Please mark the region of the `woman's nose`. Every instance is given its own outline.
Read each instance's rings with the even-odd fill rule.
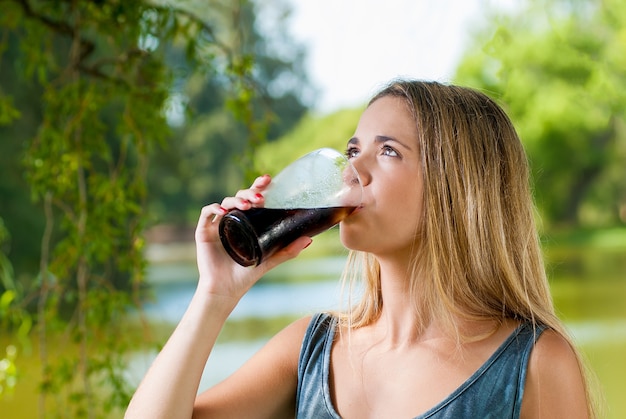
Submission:
[[[365,163],[365,159],[360,156],[352,159],[351,162],[357,173],[361,184],[364,186],[370,183],[371,179],[371,175]]]

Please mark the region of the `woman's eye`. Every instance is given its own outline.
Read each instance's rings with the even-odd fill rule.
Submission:
[[[358,155],[358,149],[354,148],[355,147],[351,147],[346,149],[345,154],[348,159],[355,157]]]
[[[396,151],[396,150],[389,146],[383,146],[382,150],[382,154],[386,156],[394,157],[398,157],[399,155]]]

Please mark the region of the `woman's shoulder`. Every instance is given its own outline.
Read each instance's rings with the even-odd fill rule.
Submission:
[[[275,336],[278,338],[287,339],[301,342],[311,322],[314,317],[313,315],[307,315],[296,320],[289,324],[281,331]]]
[[[575,418],[579,417],[583,418],[587,417],[587,397],[584,376],[578,354],[569,340],[559,333],[551,329],[547,329],[538,337],[530,356],[524,392],[524,396],[522,408],[522,417],[562,417],[567,412],[565,416]]]
[[[305,346],[308,340],[315,339],[316,336],[326,334],[329,330],[333,329],[336,319],[332,314],[323,312],[322,312],[300,318],[290,325],[288,328],[293,329],[293,333],[297,333],[298,336]]]
[[[334,318],[331,314],[322,312],[302,317],[294,321],[283,329],[277,336],[280,340],[286,339],[296,342],[302,342],[306,337],[319,330],[328,328]]]
[[[530,357],[529,366],[529,373],[533,373],[536,377],[546,380],[556,379],[560,383],[565,378],[579,379],[582,375],[579,359],[576,351],[573,347],[569,340],[559,333],[551,329],[546,329],[537,340]]]

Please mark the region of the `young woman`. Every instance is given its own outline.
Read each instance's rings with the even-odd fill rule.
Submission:
[[[470,89],[430,82],[403,80],[391,83],[372,99],[345,151],[361,176],[364,203],[339,225],[342,243],[351,250],[346,279],[365,283],[363,296],[342,313],[323,313],[297,321],[272,338],[266,346],[228,379],[197,396],[201,374],[221,327],[242,296],[269,269],[299,254],[312,240],[303,236],[256,268],[242,268],[226,255],[218,239],[217,222],[230,209],[263,206],[262,192],[272,180],[267,176],[259,177],[250,188],[202,209],[196,232],[199,286],[185,315],[141,383],[127,411],[127,417],[172,418],[302,418],[587,418],[594,414],[579,356],[554,313],[535,228],[525,153],[514,129],[502,109],[486,96]]]

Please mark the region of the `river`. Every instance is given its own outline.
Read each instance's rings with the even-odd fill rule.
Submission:
[[[548,251],[548,270],[557,311],[583,352],[602,387],[607,403],[607,414],[602,417],[610,419],[626,418],[626,405],[624,381],[626,374],[626,269],[626,239],[594,241],[592,248],[555,248]],[[242,300],[232,314],[224,332],[235,331],[234,335],[226,332],[221,336],[207,364],[200,388],[205,389],[231,374],[263,345],[272,333],[295,318],[322,310],[339,308],[343,300],[340,279],[345,257],[311,259],[299,258],[281,265],[259,281]],[[145,307],[145,315],[167,335],[180,319],[196,287],[197,271],[193,261],[179,262],[194,251],[183,248],[179,254],[168,248],[161,250],[172,258],[164,264],[163,253],[159,263],[151,263],[148,272],[153,298]],[[0,418],[8,411],[15,414],[8,417],[23,418],[36,416],[37,380],[37,360],[33,353],[24,355],[33,357],[32,364],[24,367],[23,376],[14,396],[0,400]],[[137,385],[156,355],[155,351],[137,351],[127,355],[126,378],[131,385]],[[619,236],[626,238],[626,231]]]
[[[612,276],[602,273],[603,283],[590,281],[588,277],[594,274],[587,272],[582,279],[577,270],[573,275],[569,264],[557,263],[558,269],[551,269],[553,292],[558,310],[565,320],[566,326],[589,359],[592,369],[596,370],[610,406],[610,417],[621,417],[626,411],[626,405],[619,395],[623,392],[622,377],[626,375],[626,311],[626,279],[623,262],[613,256],[607,263],[593,264],[605,268],[608,264],[617,265],[620,270]],[[280,267],[267,279],[263,279],[246,294],[232,314],[230,319],[239,320],[250,318],[270,318],[284,316],[299,317],[316,311],[339,308],[342,300],[342,291],[339,279],[345,261],[342,257],[314,260],[292,261]],[[154,302],[146,305],[146,314],[153,320],[160,322],[176,323],[181,317],[194,292],[197,276],[194,264],[153,265],[149,273],[154,289]],[[218,342],[205,369],[201,384],[202,390],[218,382],[233,372],[266,342],[266,338]],[[137,383],[157,353],[140,353],[133,356],[128,372],[130,382]],[[299,275],[314,276],[316,280],[298,281]]]

